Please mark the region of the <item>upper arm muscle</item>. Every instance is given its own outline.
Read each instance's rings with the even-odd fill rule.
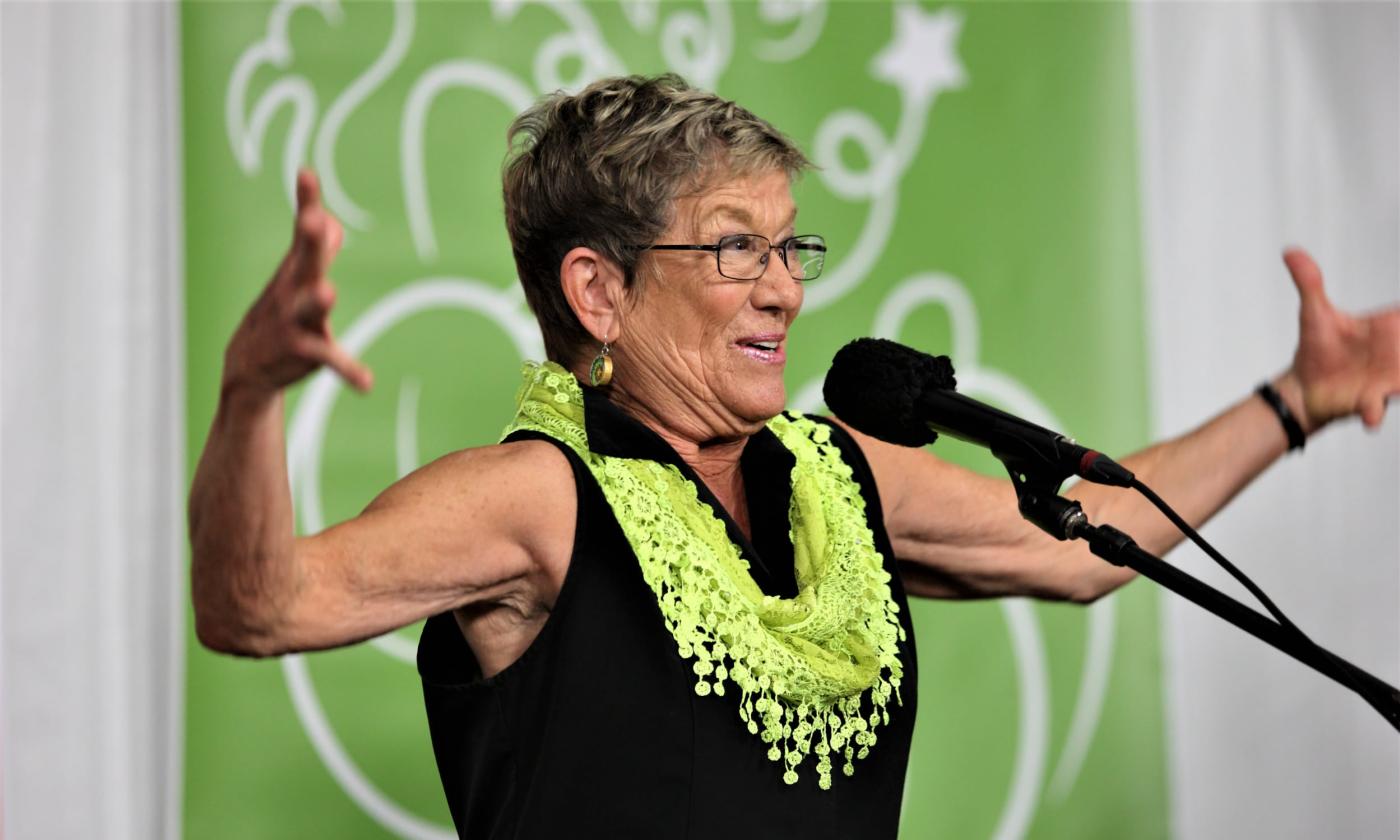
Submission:
[[[560,560],[566,563],[572,545],[576,500],[567,460],[551,445],[540,442],[524,442],[452,453],[408,475],[382,493],[359,516],[314,535],[296,540],[296,558],[302,583],[283,632],[287,649],[329,647],[361,640],[434,614],[468,605],[527,598],[561,578]]]

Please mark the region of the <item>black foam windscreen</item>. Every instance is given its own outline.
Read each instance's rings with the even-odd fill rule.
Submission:
[[[953,389],[956,385],[952,364],[947,356],[932,356],[886,339],[862,338],[849,343],[837,352],[825,380],[823,392],[826,403],[836,416],[861,432],[891,443],[916,447],[934,442],[937,436],[919,416],[919,399],[927,389]]]

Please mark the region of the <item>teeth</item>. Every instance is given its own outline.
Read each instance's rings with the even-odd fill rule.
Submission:
[[[771,351],[776,350],[778,346],[778,342],[752,342],[750,345],[764,350]]]

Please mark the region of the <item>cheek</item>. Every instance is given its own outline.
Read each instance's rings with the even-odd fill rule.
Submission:
[[[674,301],[665,314],[664,321],[670,337],[679,345],[707,349],[721,349],[729,344],[736,334],[737,324],[748,298],[747,289],[719,286],[700,289],[695,296]]]
[[[712,287],[706,297],[706,315],[707,329],[731,339],[739,321],[747,306],[752,287],[745,284],[727,284]]]
[[[646,288],[636,302],[634,335],[652,347],[665,347],[673,354],[689,358],[707,368],[723,355],[740,330],[739,324],[752,291],[751,284],[714,283],[708,276],[702,277],[674,272],[655,280],[654,284]]]

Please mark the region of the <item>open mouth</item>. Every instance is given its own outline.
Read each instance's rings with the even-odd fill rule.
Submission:
[[[768,363],[780,363],[785,360],[781,337],[770,337],[766,336],[742,339],[735,344],[745,355],[758,361]]]

